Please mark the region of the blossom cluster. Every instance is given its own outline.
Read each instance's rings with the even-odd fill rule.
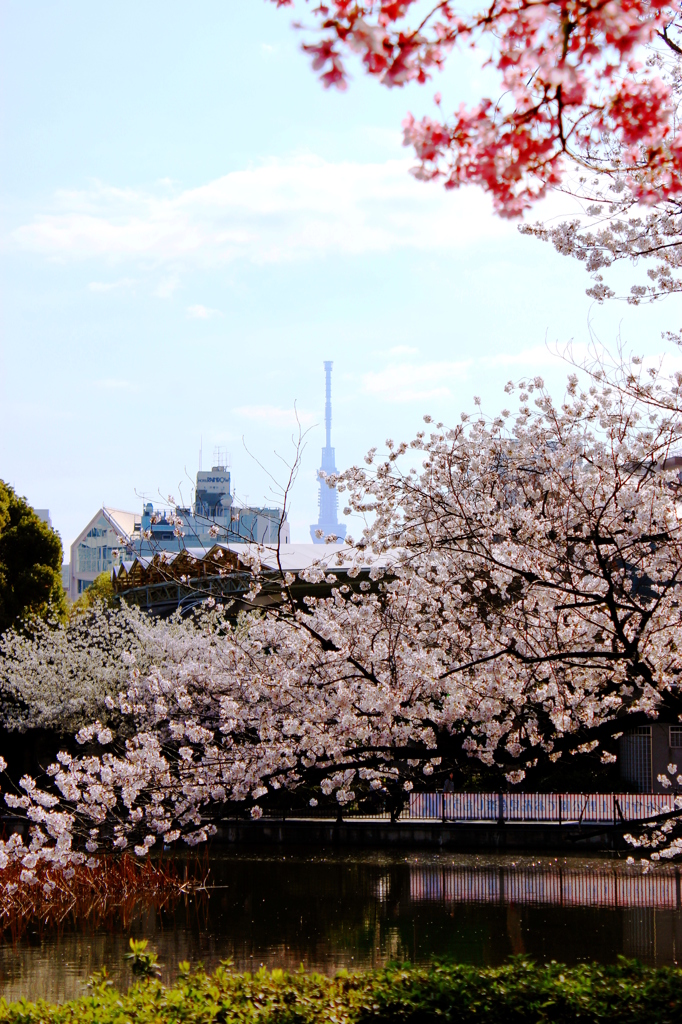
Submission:
[[[680,199],[663,194],[644,208],[622,177],[601,176],[592,180],[575,182],[570,188],[580,200],[582,209],[580,215],[554,225],[540,223],[520,225],[521,232],[552,244],[558,253],[582,261],[593,280],[586,293],[600,303],[616,297],[617,293],[604,276],[618,264],[628,263],[645,268],[637,283],[632,284],[625,297],[631,306],[657,300],[682,291],[682,234],[680,230]],[[680,340],[669,335],[668,340]]]
[[[624,838],[629,844],[646,852],[649,856],[641,859],[641,864],[645,868],[661,860],[669,860],[682,855],[682,836],[679,829],[679,821],[682,810],[682,796],[673,796],[668,812],[661,815],[653,822],[646,822],[637,835],[625,834]],[[678,768],[677,764],[667,764],[667,774],[662,773],[658,774],[658,780],[665,790],[676,784],[676,790],[682,785],[682,775],[677,775]],[[628,857],[628,864],[634,864],[634,858]]]
[[[5,794],[5,800],[10,808],[26,810],[30,819],[44,826],[33,827],[29,847],[25,846],[22,836],[15,832],[6,840],[0,840],[0,872],[5,873],[8,868],[19,867],[20,871],[18,882],[8,882],[4,888],[10,896],[16,891],[20,884],[31,886],[39,883],[37,868],[48,866],[62,872],[67,880],[74,875],[74,867],[86,863],[86,855],[72,848],[73,815],[53,810],[58,801],[57,797],[38,790],[33,779],[25,775],[20,782],[20,787],[26,791],[22,798],[9,793]],[[49,879],[43,882],[43,888],[46,895],[55,887],[55,882]],[[4,772],[8,764],[0,756],[0,772]],[[96,861],[89,859],[88,867],[96,867]]]
[[[676,47],[669,33],[680,9],[676,0],[627,0],[605,3],[592,0],[499,0],[466,14],[447,2],[424,3],[419,0],[354,0],[330,0],[313,8],[319,39],[303,45],[326,86],[347,87],[347,56],[358,55],[365,72],[390,87],[426,82],[460,44],[481,51],[481,61],[497,70],[500,82],[500,98],[483,97],[471,108],[461,105],[450,119],[408,116],[404,124],[405,142],[414,146],[419,162],[417,176],[428,179],[442,178],[448,188],[474,182],[488,191],[502,216],[517,216],[563,179],[567,163],[614,170],[626,177],[634,196],[644,201],[681,194],[681,144],[675,130],[675,96],[667,79],[641,59],[642,48],[656,41]],[[278,6],[289,6],[289,0],[275,0]]]
[[[135,608],[117,610],[87,610],[73,615],[67,622],[35,620],[18,630],[8,631],[0,636],[0,726],[9,732],[38,728],[54,730],[64,735],[71,735],[94,719],[110,716],[106,702],[107,696],[115,696],[127,684],[128,670],[121,658],[121,651],[132,650],[141,669],[146,670],[162,655],[164,636],[148,629],[149,620]]]
[[[666,173],[659,175],[654,163],[633,167],[625,139],[613,133],[602,133],[600,160],[582,161],[580,176],[569,174],[562,180],[561,189],[578,199],[577,215],[561,223],[520,225],[521,232],[551,242],[559,253],[582,261],[593,279],[586,293],[600,303],[617,295],[604,277],[613,266],[625,262],[644,268],[645,273],[630,288],[626,301],[633,305],[662,298],[681,289],[682,248],[679,223],[680,197],[676,189],[670,190]],[[665,115],[658,128],[671,138],[671,152],[679,150],[679,143],[675,135],[679,121],[679,109],[682,96],[682,48],[679,37],[680,16],[676,13],[656,35],[658,46],[649,44],[644,55],[647,70],[664,84],[672,117]]]

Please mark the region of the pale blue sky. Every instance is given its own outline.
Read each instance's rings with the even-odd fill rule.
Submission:
[[[1,226],[0,474],[38,507],[48,507],[67,545],[101,504],[138,511],[137,494],[178,493],[178,482],[195,475],[202,435],[205,467],[216,444],[229,448],[237,494],[255,504],[269,498],[267,477],[241,444],[281,477],[274,451],[287,453],[295,401],[305,425],[322,423],[324,359],[334,359],[334,440],[341,469],[387,438],[410,438],[427,412],[453,422],[479,393],[490,411],[501,407],[505,380],[539,372],[558,385],[566,371],[545,350],[545,340],[586,342],[589,317],[604,341],[613,341],[618,330],[641,351],[658,351],[662,327],[679,328],[679,299],[657,308],[592,307],[583,269],[493,217],[486,199],[474,190],[451,195],[408,176],[409,154],[401,146],[400,123],[406,111],[429,112],[436,87],[452,105],[480,94],[482,77],[468,54],[431,88],[388,91],[357,74],[347,94],[324,92],[316,82],[287,13],[262,0],[154,0],[102,3],[95,0],[0,0],[0,194]],[[305,541],[316,514],[315,472],[324,430],[313,429],[291,508],[292,540]]]

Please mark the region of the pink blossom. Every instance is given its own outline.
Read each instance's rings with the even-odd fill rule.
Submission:
[[[522,0],[506,0],[462,16],[448,4],[435,4],[427,15],[410,0],[398,3],[333,0],[311,12],[319,19],[319,38],[302,46],[326,87],[347,88],[346,58],[351,52],[360,56],[365,72],[391,88],[413,82],[424,83],[456,53],[457,44],[483,44],[499,77],[499,98],[482,97],[471,109],[460,107],[449,120],[435,121],[427,117],[417,122],[410,114],[404,125],[405,141],[413,146],[419,162],[415,175],[424,181],[440,178],[449,189],[473,182],[490,192],[500,215],[516,218],[543,196],[547,187],[561,182],[571,161],[598,168],[610,165],[613,139],[623,148],[612,166],[620,171],[651,169],[658,197],[680,192],[679,144],[672,129],[673,96],[670,85],[638,59],[642,46],[664,39],[679,7],[663,0],[626,0],[597,5],[587,0],[572,0],[568,7],[557,0],[544,0],[529,5]],[[648,198],[651,189],[639,184],[640,199]]]

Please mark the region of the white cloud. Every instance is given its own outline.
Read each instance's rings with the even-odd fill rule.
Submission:
[[[214,309],[198,304],[187,307],[187,317],[194,319],[209,319],[215,316],[220,316],[221,314],[219,310]]]
[[[112,392],[132,392],[138,390],[138,385],[134,382],[126,379],[114,378],[105,378],[94,381],[95,386],[101,390]]]
[[[154,290],[154,295],[159,298],[166,299],[171,298],[174,293],[180,285],[180,279],[177,273],[162,279],[158,285]]]
[[[411,402],[451,397],[462,383],[501,386],[507,375],[515,380],[531,378],[537,375],[545,378],[552,393],[563,388],[566,377],[585,361],[589,363],[594,356],[586,343],[576,342],[567,347],[551,344],[534,346],[515,352],[504,351],[488,356],[479,356],[459,361],[433,361],[421,363],[407,359],[389,361],[383,368],[363,374],[361,380],[362,391],[379,401],[392,402]],[[663,373],[671,375],[682,368],[682,354],[669,353],[653,353],[643,359],[643,370],[662,364]],[[390,353],[408,355],[418,351],[407,346],[397,346]]]
[[[107,262],[138,261],[146,267],[216,266],[239,260],[263,263],[315,258],[328,254],[353,254],[383,252],[398,248],[420,249],[427,252],[460,249],[488,239],[514,235],[517,228],[494,217],[488,199],[474,189],[452,194],[437,186],[418,182],[409,174],[410,160],[394,160],[381,163],[330,163],[311,155],[237,171],[195,188],[180,190],[163,181],[149,190],[116,188],[102,183],[81,192],[58,192],[52,208],[38,213],[33,221],[15,229],[10,239],[15,246],[56,259],[100,259]]]
[[[512,377],[535,375],[542,371],[555,370],[570,372],[570,366],[561,359],[560,351],[549,345],[539,345],[516,352],[501,352],[491,356],[481,356],[459,361],[432,361],[428,362],[410,361],[408,356],[418,354],[418,349],[400,345],[390,350],[390,355],[407,357],[388,362],[382,369],[365,373],[362,377],[362,391],[385,401],[406,402],[436,399],[451,396],[456,385],[487,375],[498,369],[510,369]],[[586,345],[579,343],[572,346],[573,358],[579,363],[589,354]]]
[[[261,422],[277,427],[297,427],[297,421],[304,427],[311,425],[315,418],[312,414],[299,408],[281,408],[270,405],[247,405],[232,409],[233,415],[238,418]]]
[[[364,392],[389,401],[405,402],[446,397],[451,394],[450,384],[459,383],[468,376],[468,371],[472,365],[471,359],[464,361],[436,361],[422,364],[406,363],[396,363],[390,364],[380,371],[365,373],[362,378],[362,387]]]
[[[103,293],[130,287],[136,283],[132,278],[124,278],[119,280],[110,282],[104,282],[94,281],[89,283],[88,288],[90,291]]]

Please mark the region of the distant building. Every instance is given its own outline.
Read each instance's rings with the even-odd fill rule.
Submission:
[[[68,593],[71,600],[75,600],[89,587],[99,574],[110,570],[121,561],[127,550],[132,548],[136,531],[140,528],[141,516],[136,514],[106,507],[101,507],[74,541],[70,548],[69,581]]]
[[[326,388],[325,415],[325,446],[322,450],[321,465],[318,475],[319,483],[318,505],[319,509],[318,522],[310,526],[310,533],[313,543],[324,544],[329,536],[343,542],[346,535],[346,526],[338,523],[338,492],[326,483],[325,478],[337,473],[335,462],[335,451],[331,444],[331,373],[333,365],[331,361],[324,361]]]
[[[624,734],[619,741],[619,763],[621,778],[643,793],[656,793],[673,792],[672,788],[663,786],[659,780],[659,776],[667,777],[676,792],[680,788],[676,781],[676,775],[672,778],[667,770],[668,763],[677,765],[677,770],[682,775],[682,727],[679,723],[669,724],[655,722],[650,725],[641,726]]]
[[[211,519],[215,518],[227,517],[227,510],[231,509],[233,502],[231,494],[231,482],[230,473],[225,465],[216,465],[209,471],[199,470],[196,478],[195,501],[194,506],[196,515]]]
[[[62,587],[66,595],[70,596],[70,563],[63,563],[61,571]],[[53,527],[49,509],[33,509],[34,513],[52,529]]]
[[[284,511],[278,508],[239,506],[235,504],[231,492],[230,472],[225,465],[214,465],[210,471],[198,471],[196,481],[195,501],[193,507],[175,507],[155,510],[151,502],[144,505],[139,529],[135,532],[129,553],[149,557],[158,551],[179,551],[185,548],[210,550],[216,542],[241,543],[277,544],[279,538],[281,544],[290,544],[290,528]]]
[[[192,507],[183,507],[155,509],[151,502],[144,503],[142,515],[105,507],[100,508],[71,546],[68,593],[71,600],[76,600],[92,583],[101,572],[110,571],[124,561],[139,556],[148,558],[161,551],[176,552],[189,548],[206,553],[219,541],[229,543],[277,544],[278,536],[282,544],[290,544],[290,528],[283,510],[275,508],[235,506],[230,487],[230,474],[224,465],[216,465],[209,471],[197,472],[195,503]]]

